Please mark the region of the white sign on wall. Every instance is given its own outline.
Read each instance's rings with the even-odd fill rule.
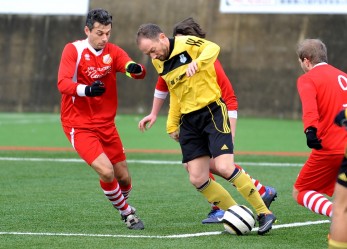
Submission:
[[[347,14],[347,0],[220,0],[220,12],[225,13],[241,13],[248,14],[246,13],[261,14]]]
[[[48,15],[81,15],[85,16],[87,14],[89,6],[89,0],[0,0],[0,14],[25,14]]]

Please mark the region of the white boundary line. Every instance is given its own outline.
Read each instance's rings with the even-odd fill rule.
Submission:
[[[155,236],[147,235],[131,235],[109,234],[84,234],[78,233],[80,234],[68,233],[43,233],[23,232],[0,232],[0,235],[18,235],[41,236],[55,236],[78,237],[101,237],[124,238],[148,238],[165,239],[180,238],[199,237],[204,236],[219,235],[225,233],[222,231],[216,231],[214,232],[207,232],[191,234],[187,234],[165,235],[161,236],[159,235]],[[272,229],[288,228],[304,226],[315,225],[327,223],[330,223],[330,220],[322,220],[318,221],[313,221],[301,222],[279,225],[273,225]],[[257,231],[258,229],[256,228],[251,231]]]
[[[223,233],[222,231],[208,232],[199,233],[191,234],[183,234],[158,236],[142,235],[122,235],[118,234],[114,235],[110,234],[91,234],[57,233],[44,233],[22,232],[1,232],[0,230],[0,235],[19,235],[42,236],[62,236],[95,237],[102,237],[125,238],[156,238],[160,239],[171,238],[182,238],[195,237],[215,235],[219,235]],[[56,159],[48,158],[27,158],[5,157],[0,157],[0,161],[18,161],[51,162],[60,162],[67,163],[65,162],[76,163],[84,163],[84,161],[80,159],[66,158]],[[291,223],[289,224],[275,225],[271,228],[275,229],[297,227],[304,226],[321,224],[330,222],[330,220],[322,220],[318,221],[314,221]],[[282,163],[260,162],[242,162],[245,164],[252,166],[270,166],[274,167],[278,166],[283,167],[293,167],[302,166],[302,164],[294,163]],[[173,161],[151,160],[127,160],[127,162],[132,163],[155,164],[181,165],[181,161]],[[257,227],[251,231],[257,231],[258,229]]]
[[[27,158],[5,157],[0,157],[0,161],[26,161],[47,162],[61,162],[80,163],[84,163],[84,161],[80,159],[70,158]],[[299,167],[303,166],[303,163],[283,163],[263,162],[242,162],[242,164],[244,164],[248,166],[259,166],[278,167]],[[183,164],[179,161],[175,161],[155,160],[127,160],[128,163],[133,163],[152,164],[181,165]],[[241,162],[237,162],[235,163],[239,163]]]

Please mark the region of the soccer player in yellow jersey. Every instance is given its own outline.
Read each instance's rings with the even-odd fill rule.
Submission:
[[[271,229],[276,218],[264,203],[249,176],[234,166],[233,144],[230,134],[230,124],[225,103],[221,98],[221,91],[217,82],[214,64],[220,50],[218,45],[210,41],[193,36],[184,36],[169,38],[165,35],[159,26],[155,24],[145,24],[140,26],[137,35],[137,45],[142,52],[152,58],[153,65],[158,73],[165,81],[170,92],[170,112],[167,127],[167,131],[171,137],[178,139],[181,147],[183,157],[182,162],[187,164],[190,181],[207,200],[225,210],[232,206],[237,204],[228,191],[215,181],[209,178],[209,158],[214,157],[216,167],[225,179],[234,185],[244,198],[250,203],[257,213],[259,224],[258,234],[263,235]]]
[[[237,98],[233,89],[232,84],[228,78],[219,60],[217,59],[214,64],[218,84],[221,90],[222,97],[227,107],[230,124],[232,139],[235,147],[235,139],[237,118],[238,102]],[[159,112],[168,94],[168,88],[165,81],[159,76],[155,87],[152,110],[149,114],[139,121],[138,127],[142,132],[152,127],[156,121]],[[196,21],[191,16],[174,25],[173,32],[173,36],[190,35],[206,39],[206,33]],[[265,204],[268,208],[277,196],[277,192],[275,188],[263,185],[258,179],[253,178],[249,175],[262,198]],[[224,211],[211,203],[211,208],[206,218],[202,220],[202,224],[208,224],[221,223],[220,218],[224,216]],[[219,174],[214,167],[214,162],[212,157],[210,163],[210,179],[215,180],[214,174],[219,175]],[[240,165],[235,164],[239,169],[244,170]]]

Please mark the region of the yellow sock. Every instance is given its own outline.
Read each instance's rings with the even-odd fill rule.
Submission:
[[[271,213],[271,211],[267,208],[262,199],[259,193],[256,189],[250,177],[240,170],[233,178],[229,179],[229,180],[232,184],[236,186],[237,189],[241,194],[250,204],[256,211],[258,216],[261,213]]]
[[[335,241],[331,239],[329,239],[328,244],[329,245],[328,249],[347,249],[347,243],[345,242],[341,242]]]
[[[215,205],[224,210],[226,210],[230,207],[237,204],[235,201],[231,196],[228,191],[224,189],[221,185],[213,180],[209,179],[209,181],[201,187],[197,189],[197,190],[203,194],[208,201],[209,202]]]

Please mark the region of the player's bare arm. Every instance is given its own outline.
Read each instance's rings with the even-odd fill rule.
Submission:
[[[157,116],[165,100],[165,98],[161,98],[155,97],[153,99],[153,103],[151,113],[145,117],[139,122],[138,127],[139,128],[141,132],[144,132],[146,130],[151,128],[154,124],[156,122]],[[165,96],[166,98],[166,95]]]

